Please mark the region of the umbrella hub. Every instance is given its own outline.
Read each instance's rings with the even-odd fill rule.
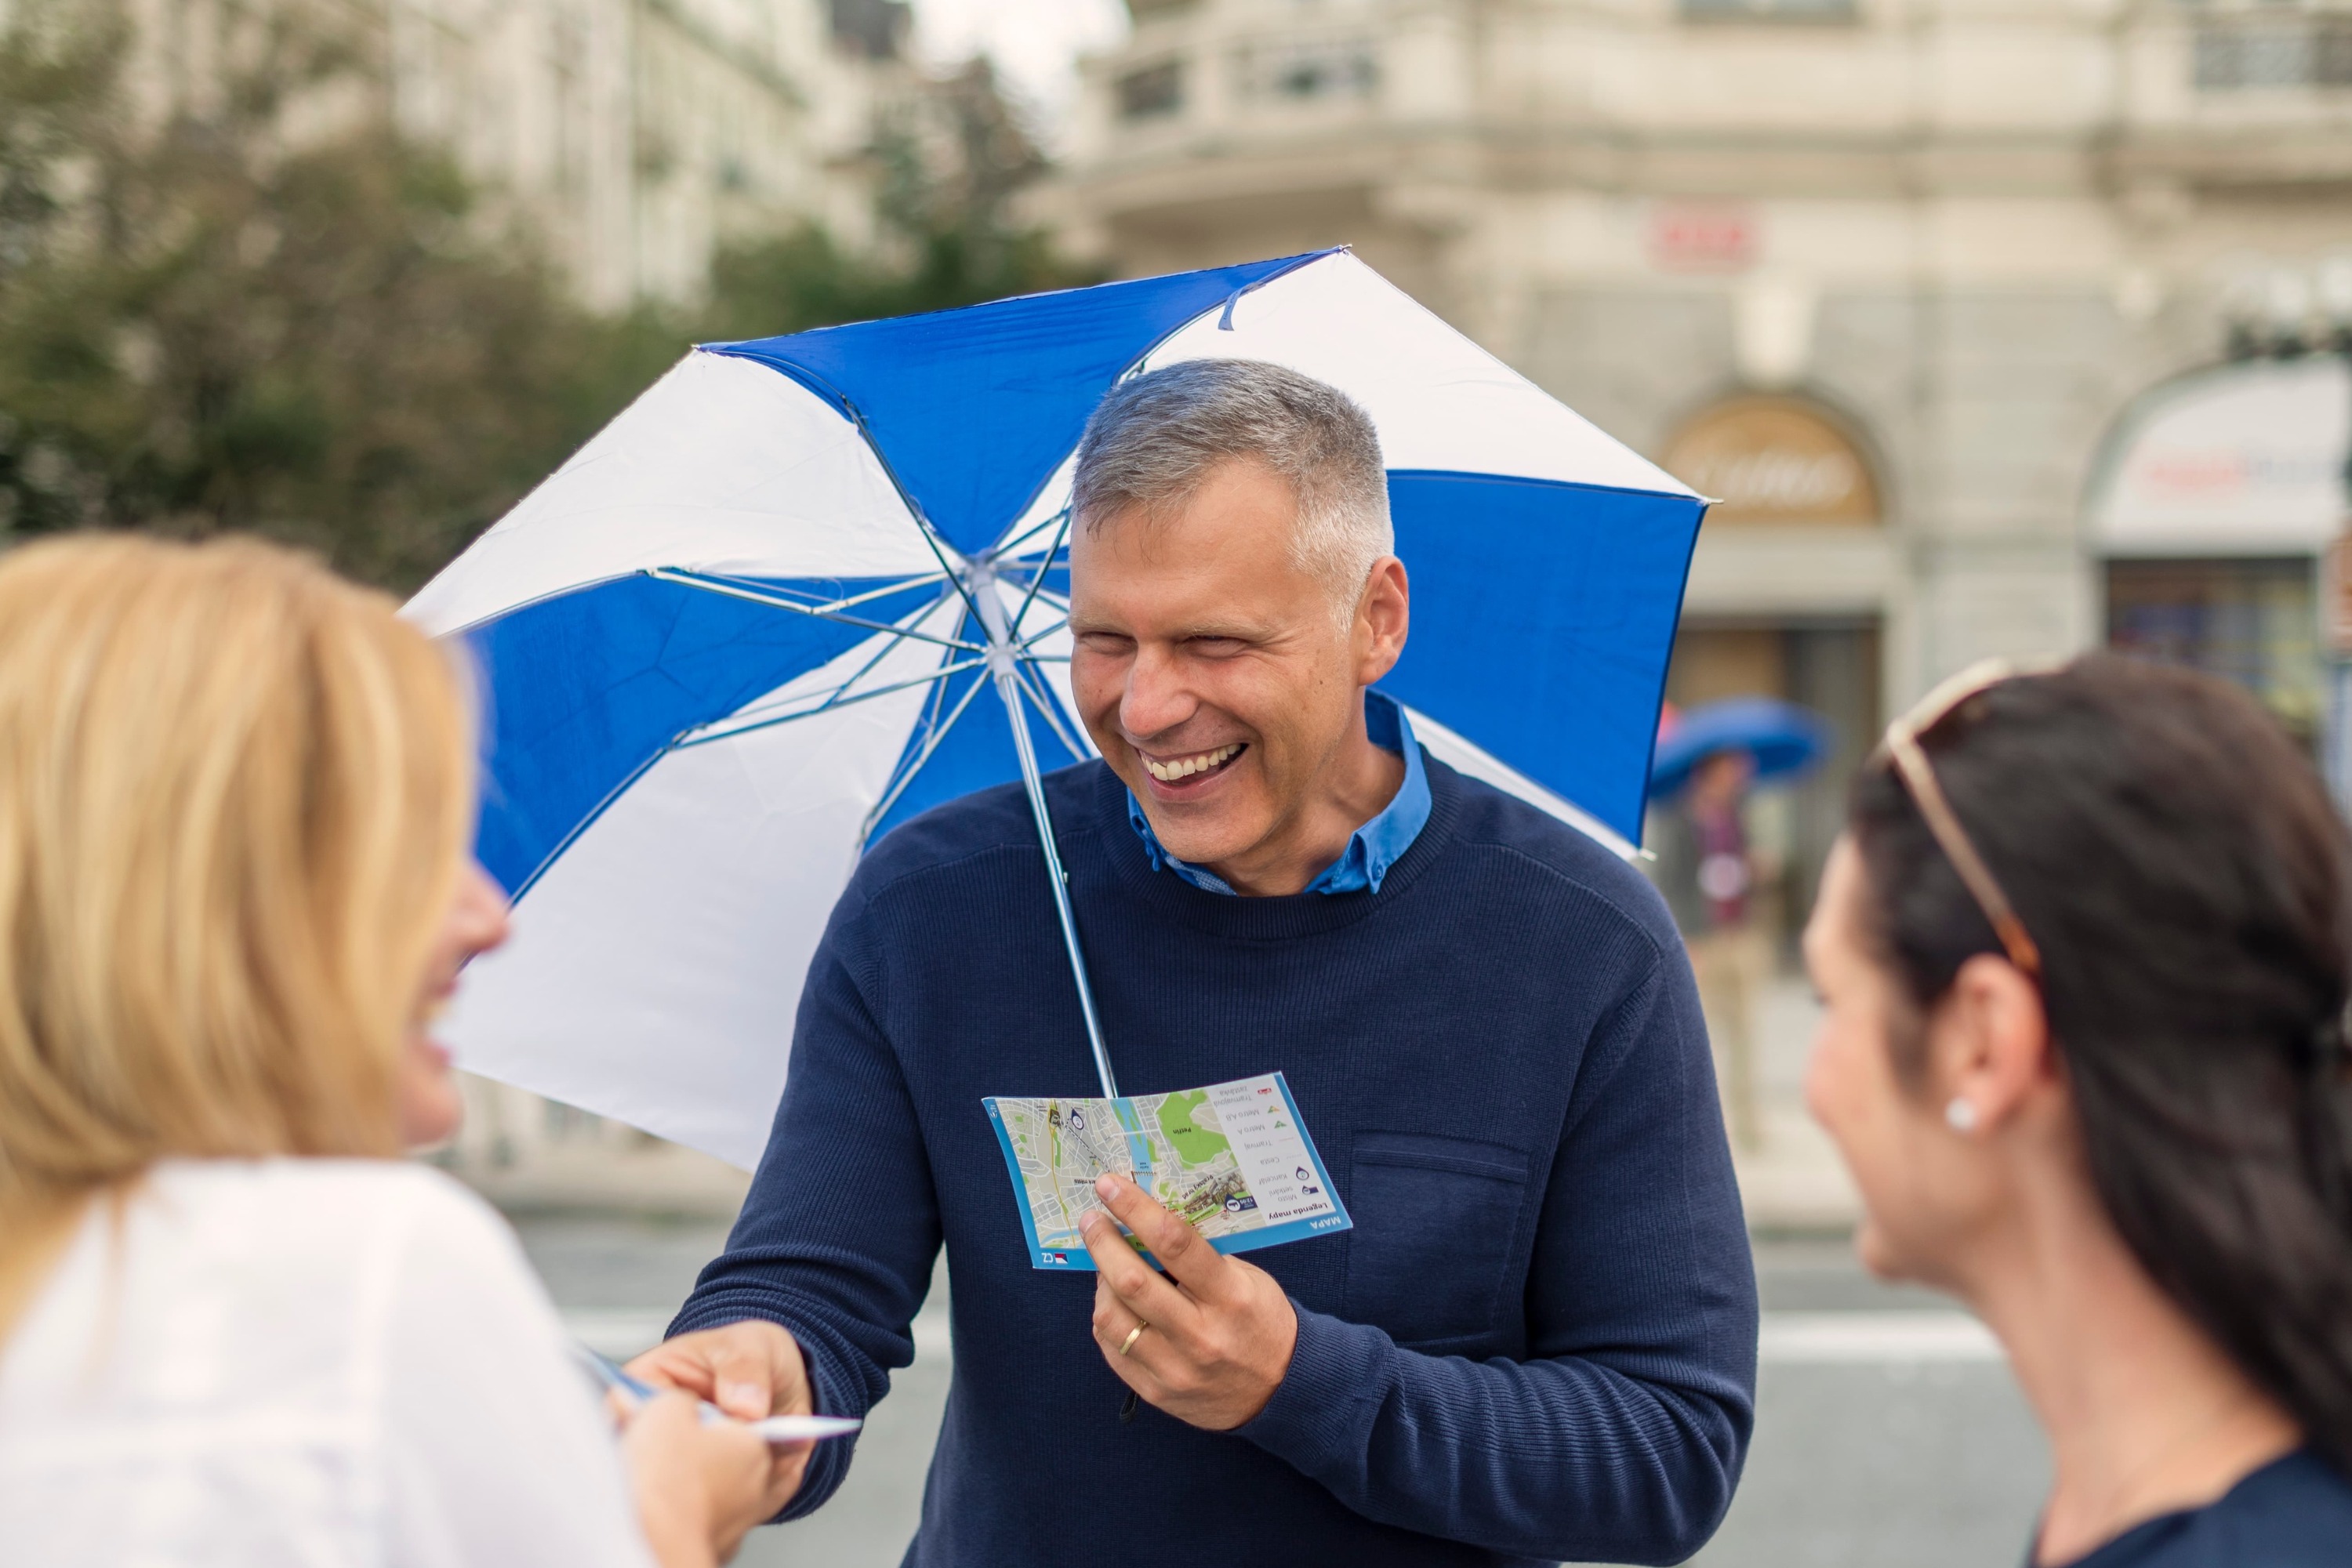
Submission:
[[[968,560],[958,574],[986,636],[985,665],[992,677],[1003,682],[1014,679],[1018,649],[997,588],[998,572],[993,559],[982,557]]]

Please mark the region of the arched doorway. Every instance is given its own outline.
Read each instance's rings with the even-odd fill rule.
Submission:
[[[2177,378],[2150,390],[2124,412],[2105,443],[2086,499],[2086,533],[2098,563],[2105,642],[2119,650],[2206,669],[2245,685],[2343,781],[2341,703],[2331,693],[2341,676],[2328,647],[2325,564],[2346,523],[2344,469],[2352,426],[2352,376],[2340,357],[2236,363]]]
[[[1831,411],[1804,398],[1776,395],[1746,395],[1717,401],[1684,423],[1667,444],[1660,465],[1718,503],[1707,515],[1710,527],[1878,527],[1882,521],[1879,486],[1854,435]]]
[[[1789,964],[1831,843],[1842,821],[1843,780],[1874,742],[1882,721],[1882,648],[1898,569],[1887,533],[1883,485],[1858,429],[1832,407],[1802,395],[1743,392],[1719,398],[1693,412],[1662,446],[1660,465],[1717,502],[1706,517],[1668,679],[1668,700],[1683,709],[1736,696],[1763,695],[1798,702],[1828,717],[1838,737],[1837,751],[1810,781],[1790,791],[1759,793],[1748,813],[1754,847],[1780,869],[1762,889],[1757,917],[1768,929],[1783,964]]]

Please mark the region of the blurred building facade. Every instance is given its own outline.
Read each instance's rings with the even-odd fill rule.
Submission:
[[[278,0],[278,10],[348,34],[404,132],[448,146],[469,174],[526,209],[587,304],[611,310],[640,298],[688,299],[703,286],[712,248],[725,237],[815,220],[856,247],[870,237],[873,180],[865,157],[877,105],[908,81],[901,54],[909,15],[903,0]],[[126,0],[136,50],[132,78],[149,112],[201,102],[272,7],[208,0]]]
[[[2352,5],[2273,0],[1130,0],[1130,40],[1088,64],[1068,172],[1055,193],[1069,238],[1129,275],[1345,244],[1562,400],[1724,502],[1702,533],[1669,697],[1685,702],[1759,689],[1811,703],[1838,721],[1850,764],[1894,707],[1981,656],[2119,642],[2221,668],[2245,679],[2316,745],[2326,729],[2322,553],[2342,521],[2336,479],[2348,424],[2338,362],[2247,364],[2245,376],[2305,376],[2298,447],[2246,408],[2216,420],[2204,405],[2244,397],[2230,353],[2314,346],[2308,270],[2352,245]],[[1837,765],[1763,826],[1787,853],[1790,902],[1807,896],[1838,814]],[[2321,293],[2352,293],[2352,280],[2321,268]]]

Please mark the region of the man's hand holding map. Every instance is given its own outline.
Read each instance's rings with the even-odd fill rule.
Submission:
[[[1232,1253],[1350,1227],[1282,1076],[1276,1073],[1203,1088],[1116,1099],[992,1098],[984,1101],[1019,1194],[1033,1266],[1043,1268],[1093,1269],[1079,1226],[1084,1213],[1104,1211],[1093,1184],[1105,1173],[1130,1175],[1141,1191],[1194,1226],[1219,1252]]]

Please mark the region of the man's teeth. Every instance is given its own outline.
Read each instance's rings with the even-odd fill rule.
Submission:
[[[1242,749],[1238,742],[1205,752],[1164,763],[1155,761],[1148,756],[1141,759],[1145,766],[1153,777],[1164,783],[1171,783],[1215,767],[1229,760]]]

